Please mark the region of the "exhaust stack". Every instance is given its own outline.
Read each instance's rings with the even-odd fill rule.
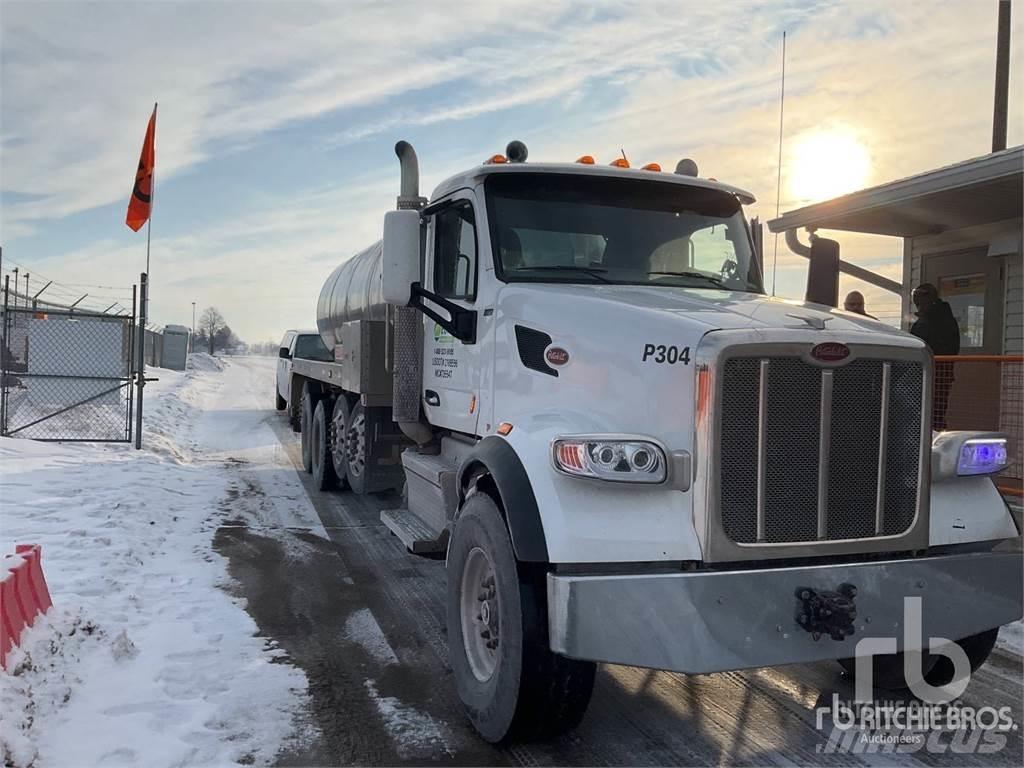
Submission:
[[[418,445],[426,444],[432,439],[433,433],[429,426],[420,421],[421,374],[422,368],[422,317],[418,311],[409,306],[394,306],[393,311],[393,367],[392,417],[403,433]],[[395,146],[395,152],[400,162],[401,170],[400,194],[397,199],[397,209],[402,210],[419,210],[426,206],[427,199],[419,195],[419,173],[417,156],[411,144],[405,141],[398,141]]]
[[[400,193],[397,199],[397,209],[421,209],[426,205],[427,199],[419,195],[419,173],[417,156],[414,149],[410,143],[403,140],[396,143],[395,152],[400,161],[401,173]]]

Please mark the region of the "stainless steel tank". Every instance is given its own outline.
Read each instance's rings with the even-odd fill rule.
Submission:
[[[341,328],[344,323],[356,320],[387,320],[387,308],[383,299],[381,277],[382,243],[378,241],[340,265],[332,272],[323,285],[317,304],[317,328],[327,348],[332,351],[341,340]]]

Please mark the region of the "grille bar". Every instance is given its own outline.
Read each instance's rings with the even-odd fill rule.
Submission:
[[[876,502],[875,535],[882,535],[885,527],[885,514],[887,450],[889,422],[889,403],[890,395],[891,363],[884,362],[882,368],[880,420]]]
[[[761,359],[759,366],[758,414],[758,428],[757,437],[758,445],[757,468],[757,505],[756,538],[758,542],[764,542],[766,533],[766,494],[767,472],[767,432],[769,359]]]
[[[818,506],[817,515],[817,538],[822,541],[828,537],[828,496],[830,475],[829,471],[830,465],[832,410],[833,372],[829,370],[823,370],[821,376],[821,382],[819,436],[818,476],[817,499]]]

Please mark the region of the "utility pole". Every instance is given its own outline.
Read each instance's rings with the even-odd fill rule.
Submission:
[[[30,274],[26,272],[24,276],[26,283],[25,293],[26,297],[26,307],[28,306],[29,286],[29,282]]]
[[[1000,0],[998,10],[997,44],[996,59],[992,146],[992,153],[1006,149],[1009,81],[1009,68],[1011,29],[1010,19],[1011,13],[1011,0]]]
[[[191,302],[192,306],[192,324],[190,342],[190,351],[194,353],[195,321],[195,317],[196,301]]]
[[[17,309],[18,301],[17,303],[18,293],[18,277],[19,269],[16,265],[12,270],[14,277],[14,300],[13,309]]]

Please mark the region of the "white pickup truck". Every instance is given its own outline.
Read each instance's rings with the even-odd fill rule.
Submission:
[[[682,160],[674,173],[616,162],[528,163],[522,143],[440,184],[429,201],[419,196],[415,152],[400,141],[402,180],[397,210],[385,214],[383,240],[340,265],[327,279],[318,303],[318,327],[332,360],[293,360],[287,396],[301,415],[304,463],[322,490],[339,485],[361,492],[404,487],[404,506],[381,515],[412,553],[447,558],[448,637],[455,683],[475,728],[491,742],[557,733],[578,723],[591,697],[596,661],[697,673],[836,659],[850,670],[871,652],[862,637],[892,638],[891,655],[874,657],[875,683],[905,686],[904,652],[957,647],[974,667],[986,659],[1000,626],[1022,617],[1020,533],[990,477],[1006,464],[1006,439],[994,434],[932,431],[932,361],[922,341],[885,325],[826,305],[770,298],[763,290],[759,229],[743,216],[750,193],[697,175],[694,163]],[[939,654],[918,654],[917,672],[935,686],[951,682]],[[919,636],[907,634],[907,600],[922,607]]]
[[[276,410],[283,411],[291,399],[292,370],[294,358],[321,360],[333,360],[331,352],[325,347],[319,332],[311,330],[287,330],[283,336],[279,346],[278,359],[276,374],[275,403]],[[300,425],[298,410],[293,408],[288,413],[289,421],[297,432]]]

